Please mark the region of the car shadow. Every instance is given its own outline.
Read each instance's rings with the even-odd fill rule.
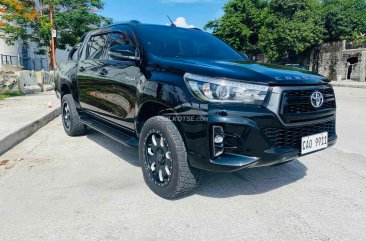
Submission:
[[[202,178],[198,189],[190,195],[200,195],[215,198],[226,198],[241,195],[255,195],[271,191],[295,182],[306,176],[307,168],[302,163],[295,159],[294,161],[280,165],[267,167],[245,169],[231,173],[225,173],[203,172]],[[140,163],[138,155],[138,148],[127,147],[112,139],[96,131],[89,128],[88,131],[87,138],[96,143],[120,158],[132,165],[140,168]]]
[[[297,160],[292,161],[281,165],[255,168],[250,168],[231,173],[222,173],[204,172],[202,178],[200,185],[197,190],[196,194],[208,197],[219,198],[224,198],[241,195],[253,195],[265,193],[293,183],[305,177],[307,171],[307,167]]]
[[[87,138],[96,143],[120,158],[126,161],[130,164],[137,167],[140,167],[140,163],[138,153],[138,149],[133,147],[129,147],[125,146],[111,138],[97,131],[90,128],[88,128],[87,134]]]

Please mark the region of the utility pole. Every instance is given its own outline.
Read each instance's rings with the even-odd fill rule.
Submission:
[[[52,62],[51,60],[52,65],[52,69],[54,70],[56,69],[56,65],[55,48],[55,37],[57,36],[54,36],[55,31],[53,23],[53,8],[51,0],[49,0],[49,9],[50,15],[51,33],[51,54]]]

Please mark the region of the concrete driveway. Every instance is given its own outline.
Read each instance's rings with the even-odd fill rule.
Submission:
[[[60,118],[50,123],[28,139],[0,157],[0,240],[166,240],[365,240],[366,220],[366,150],[365,142],[366,132],[366,89],[337,88],[336,92],[338,99],[338,129],[339,141],[333,148],[304,157],[296,161],[280,166],[244,170],[234,173],[205,173],[200,187],[193,195],[174,201],[167,201],[153,194],[144,183],[139,165],[137,150],[124,147],[112,140],[94,131],[83,137],[71,138],[64,134]]]

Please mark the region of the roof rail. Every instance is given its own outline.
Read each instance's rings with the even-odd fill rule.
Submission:
[[[138,25],[136,24],[141,24],[141,22],[137,20],[129,20],[131,21],[126,21],[116,22],[110,25],[107,26],[114,26],[124,24],[134,24]]]

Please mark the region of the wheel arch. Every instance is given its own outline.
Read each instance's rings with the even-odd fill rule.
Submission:
[[[60,90],[61,96],[61,100],[63,96],[67,94],[71,94],[71,88],[66,83],[62,83],[61,86]]]
[[[140,136],[141,131],[144,124],[147,120],[155,116],[173,116],[177,115],[173,108],[170,107],[164,103],[159,102],[151,100],[145,102],[139,107],[138,112],[136,116],[136,124],[135,128],[137,136]],[[184,132],[182,125],[178,122],[174,122],[174,123],[179,131],[184,141],[185,142],[187,141],[186,140]]]
[[[156,101],[150,100],[149,100],[140,105],[139,109],[138,107],[138,112],[136,116],[136,122],[135,126],[136,130],[136,134],[139,135],[143,126],[146,121],[152,117],[157,116],[163,112],[167,110],[172,109],[167,105]]]
[[[70,94],[75,103],[77,109],[81,108],[80,107],[80,103],[79,105],[78,99],[77,90],[76,90],[66,82],[62,82],[64,83],[61,83],[60,92],[60,98],[62,101],[63,96],[67,94]]]

